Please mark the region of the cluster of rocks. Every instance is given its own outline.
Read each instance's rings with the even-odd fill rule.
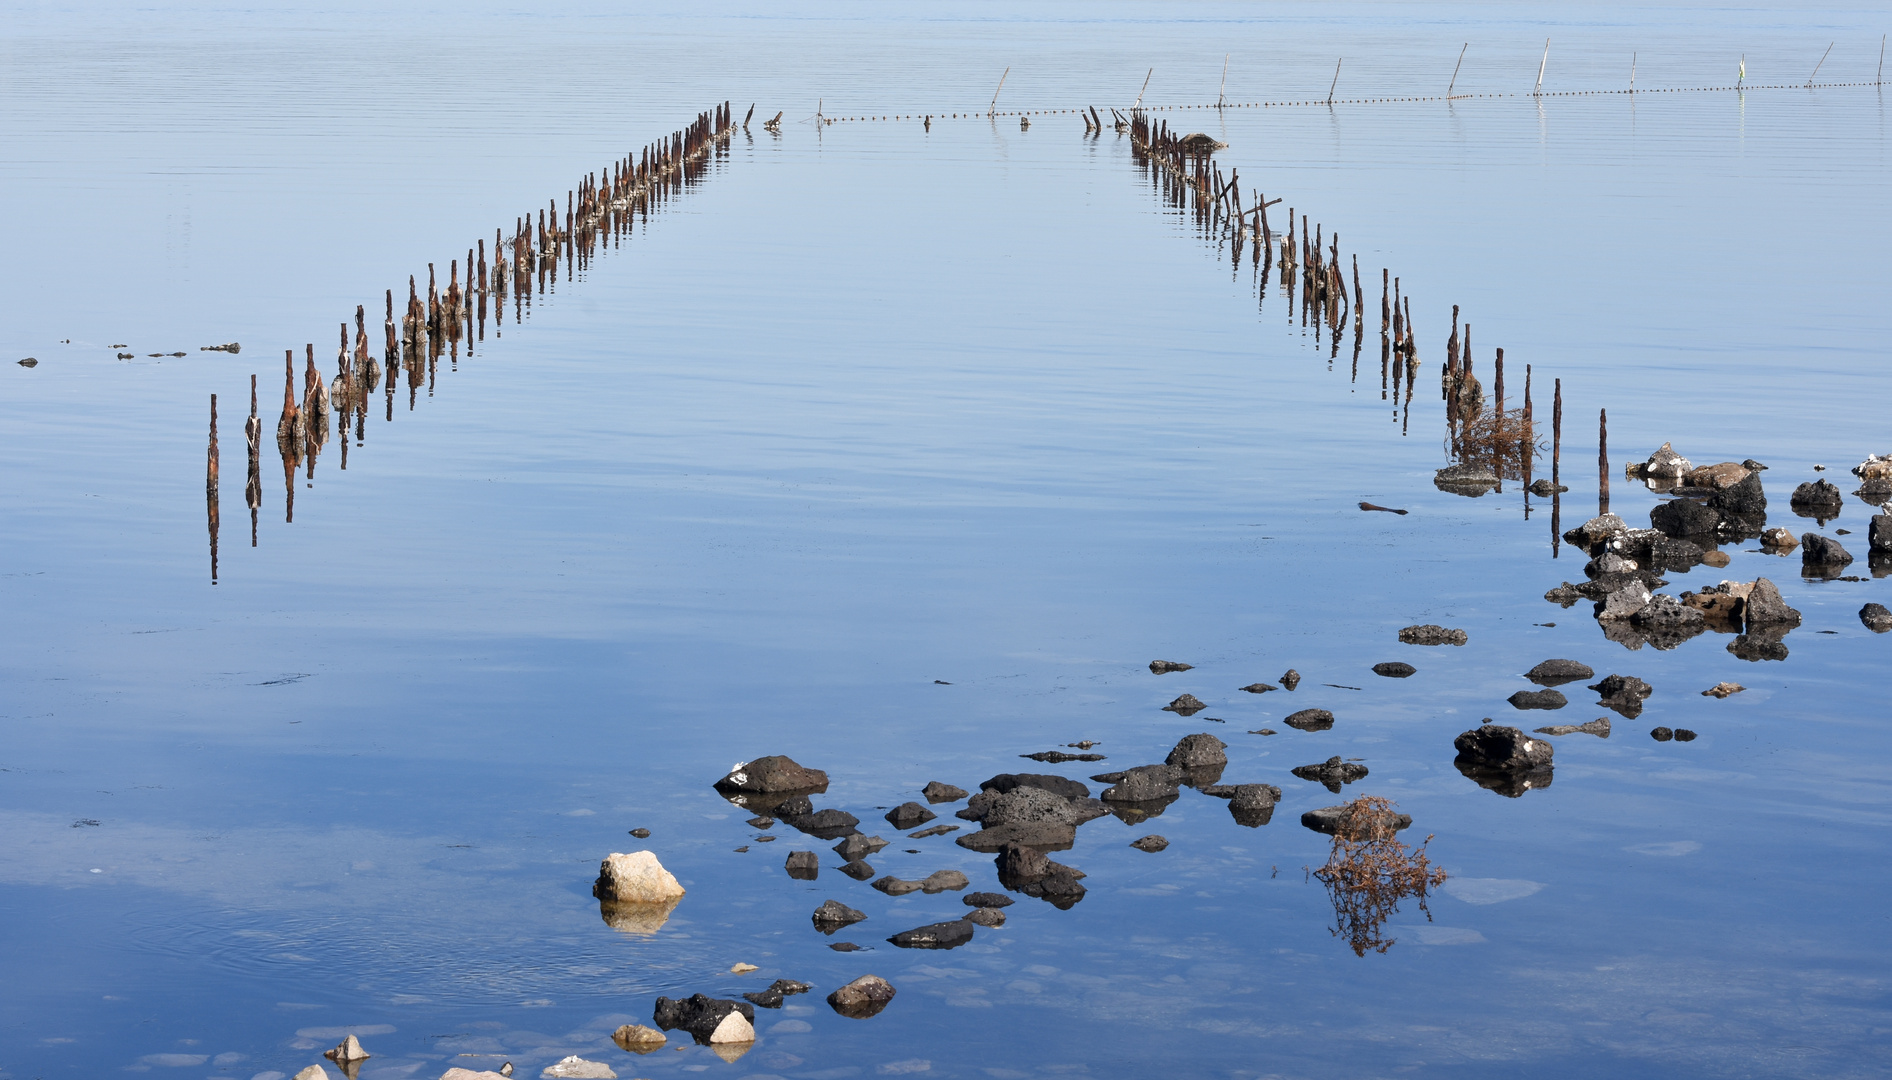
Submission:
[[[1461,773],[1483,787],[1508,797],[1519,797],[1529,790],[1547,787],[1552,783],[1554,750],[1549,742],[1535,738],[1517,728],[1486,722],[1482,727],[1463,732],[1453,741],[1457,754],[1453,763]]]

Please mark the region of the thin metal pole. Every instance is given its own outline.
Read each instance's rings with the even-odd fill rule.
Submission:
[[[1456,77],[1462,65],[1462,61],[1469,44],[1467,41],[1462,47],[1460,56],[1455,66],[1453,75],[1448,87],[1448,101],[1452,96],[1452,91],[1455,87]]]

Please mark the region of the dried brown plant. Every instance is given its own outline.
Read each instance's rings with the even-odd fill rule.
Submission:
[[[1358,957],[1369,949],[1384,954],[1397,940],[1383,937],[1380,930],[1404,898],[1416,897],[1429,922],[1428,893],[1446,880],[1446,871],[1431,866],[1426,854],[1431,835],[1414,850],[1397,840],[1393,803],[1381,797],[1363,796],[1346,804],[1334,834],[1329,861],[1311,874],[1325,885],[1337,915],[1333,936],[1345,936]]]
[[[1524,480],[1527,475],[1527,461],[1534,463],[1544,449],[1538,442],[1534,423],[1522,408],[1501,413],[1481,411],[1462,421],[1455,434],[1455,454],[1462,463],[1490,465],[1496,475],[1505,480]]]

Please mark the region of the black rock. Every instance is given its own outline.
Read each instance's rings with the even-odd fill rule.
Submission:
[[[887,846],[889,842],[877,836],[865,836],[857,832],[846,837],[832,849],[843,858],[844,862],[854,862]]]
[[[1868,535],[1869,547],[1872,552],[1877,553],[1892,551],[1892,513],[1881,512],[1869,519]]]
[[[1155,660],[1149,663],[1149,670],[1154,674],[1159,674],[1191,670],[1194,665],[1172,661]]]
[[[1567,609],[1579,601],[1585,599],[1587,595],[1581,587],[1566,581],[1559,586],[1548,591],[1544,596],[1545,600],[1558,604]]]
[[[1450,629],[1434,624],[1427,624],[1407,627],[1399,631],[1398,638],[1402,643],[1431,646],[1444,645],[1463,646],[1467,640],[1467,634],[1461,629]]]
[[[865,881],[873,878],[876,874],[875,869],[868,863],[863,860],[849,861],[840,868],[840,872],[854,880]]]
[[[793,814],[777,810],[780,820],[801,832],[819,839],[833,840],[855,832],[860,819],[849,813],[837,809],[829,808],[805,814]]]
[[[1163,851],[1168,845],[1167,839],[1159,835],[1153,834],[1139,838],[1128,845],[1141,851],[1153,853]]]
[[[988,928],[1003,926],[1006,920],[1005,914],[997,909],[987,908],[978,908],[962,917],[965,921]]]
[[[1289,669],[1278,681],[1290,692],[1294,691],[1301,680],[1300,674],[1295,669]]]
[[[1594,671],[1588,666],[1576,661],[1564,659],[1551,659],[1542,662],[1527,672],[1525,677],[1531,681],[1543,686],[1555,686],[1587,678],[1594,677]]]
[[[922,789],[922,793],[929,803],[936,804],[944,802],[950,802],[965,798],[968,794],[964,789],[937,781],[931,781]]]
[[[1665,726],[1659,726],[1651,730],[1651,736],[1655,741],[1662,742],[1668,742],[1673,738],[1674,732],[1669,728]]]
[[[1369,771],[1365,766],[1344,761],[1340,756],[1332,756],[1325,762],[1296,767],[1291,770],[1294,775],[1302,779],[1322,783],[1330,792],[1339,793],[1343,784],[1354,782],[1367,776]]]
[[[1089,797],[1090,789],[1082,783],[1060,776],[1045,774],[999,774],[980,784],[982,791],[1008,792],[1017,787],[1037,787],[1068,799]]]
[[[1779,627],[1782,635],[1789,629],[1798,626],[1802,620],[1801,613],[1786,604],[1777,587],[1771,580],[1761,577],[1753,583],[1743,607],[1743,617],[1751,634],[1761,627]]]
[[[1016,901],[1002,894],[989,892],[974,892],[962,898],[963,903],[970,907],[981,908],[1001,908],[1009,906]]]
[[[1268,692],[1279,688],[1268,683],[1256,682],[1240,688],[1241,691],[1257,694]]]
[[[1675,729],[1673,735],[1675,741],[1680,742],[1688,742],[1693,741],[1698,737],[1696,733],[1688,729]]]
[[[815,928],[825,934],[831,934],[841,928],[866,919],[866,914],[831,899],[825,902],[813,912],[812,918]]]
[[[900,948],[929,949],[951,949],[970,942],[974,935],[974,925],[962,919],[930,924],[898,933],[886,940]]]
[[[1802,564],[1809,566],[1843,566],[1852,562],[1853,558],[1838,541],[1816,533],[1809,532],[1801,536]]]
[[[1289,726],[1304,731],[1330,730],[1334,725],[1334,717],[1330,711],[1316,708],[1301,710],[1284,718],[1283,722]]]
[[[1374,665],[1372,669],[1376,675],[1392,678],[1406,678],[1416,673],[1416,667],[1403,662],[1383,662]]]
[[[1190,716],[1205,709],[1206,705],[1192,694],[1184,693],[1163,707],[1163,711],[1171,711],[1183,716]]]
[[[1790,498],[1790,506],[1795,513],[1801,516],[1824,520],[1839,517],[1843,507],[1843,497],[1839,488],[1830,482],[1823,479],[1798,485]]]
[[[1554,689],[1545,689],[1537,691],[1519,691],[1510,696],[1508,701],[1514,708],[1522,710],[1536,709],[1549,710],[1560,709],[1568,703],[1564,694]]]
[[[760,991],[743,993],[742,997],[756,1006],[763,1008],[781,1008],[784,1002],[785,995],[780,991],[772,988],[768,988]]]
[[[1655,637],[1653,630],[1682,631],[1701,626],[1705,621],[1705,615],[1701,610],[1685,605],[1678,598],[1665,594],[1658,594],[1651,597],[1647,603],[1629,617],[1630,624]]]
[[[1488,724],[1462,733],[1454,740],[1459,762],[1487,769],[1510,770],[1533,769],[1551,764],[1554,751],[1550,742],[1505,725]]]
[[[1599,694],[1601,704],[1632,720],[1641,713],[1644,700],[1653,692],[1652,687],[1638,678],[1612,674],[1600,682],[1587,688]]]
[[[1866,603],[1859,612],[1860,620],[1864,626],[1876,633],[1885,633],[1892,630],[1892,612],[1883,605],[1876,603]]]
[[[714,999],[699,993],[685,999],[657,998],[653,1014],[656,1025],[663,1030],[686,1030],[701,1043],[705,1043],[723,1019],[733,1012],[740,1013],[753,1024],[754,1008],[752,1004],[726,999]]]
[[[937,817],[935,813],[916,802],[908,801],[888,812],[884,817],[894,828],[904,831],[914,829]]]
[[[810,984],[794,980],[779,979],[762,991],[751,993],[744,993],[744,997],[758,1006],[770,1008],[781,1008],[784,997],[808,992],[813,988]]]
[[[1540,478],[1530,485],[1531,492],[1541,497],[1547,497],[1570,490],[1567,485],[1555,484],[1547,478]]]
[[[1509,798],[1519,798],[1528,791],[1549,787],[1554,779],[1554,768],[1548,764],[1532,768],[1499,769],[1484,766],[1459,758],[1453,763],[1460,773],[1483,788]]]
[[[787,857],[785,866],[789,877],[800,880],[814,880],[818,877],[819,865],[818,855],[811,851],[791,851]]]
[[[1024,758],[1045,763],[1092,762],[1106,760],[1106,755],[1094,753],[1074,753],[1053,750],[1019,755]]]
[[[831,950],[844,953],[858,951],[863,951],[863,947],[855,943],[846,941],[833,943],[828,946]]]
[[[1281,789],[1272,784],[1254,784],[1214,785],[1202,788],[1203,793],[1228,799],[1231,815],[1237,823],[1247,827],[1260,827],[1270,823],[1273,811],[1281,797]]]
[[[1076,833],[1075,826],[1049,821],[1015,823],[992,826],[955,838],[956,845],[972,851],[994,853],[1012,845],[1045,850],[1067,850],[1075,844]]]
[[[1783,624],[1750,626],[1748,632],[1737,637],[1726,647],[1727,651],[1739,658],[1749,662],[1784,661],[1790,653],[1782,640],[1791,628]]]
[[[1688,499],[1676,499],[1658,503],[1650,512],[1653,528],[1671,537],[1688,537],[1713,536],[1722,516],[1706,503]]]
[[[774,819],[767,816],[759,815],[750,818],[747,823],[752,827],[762,831],[773,827],[776,823]]]
[[[1166,757],[1165,764],[1186,769],[1196,769],[1226,765],[1227,759],[1225,752],[1227,744],[1210,734],[1201,733],[1184,736]]]

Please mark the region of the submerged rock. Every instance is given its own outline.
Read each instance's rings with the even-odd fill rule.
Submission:
[[[896,994],[895,988],[878,976],[869,974],[862,976],[831,993],[827,1000],[833,1010],[842,1016],[859,1019],[869,1018],[881,1012]]]
[[[1407,627],[1399,631],[1398,638],[1402,643],[1430,646],[1445,645],[1463,646],[1467,640],[1466,632],[1461,629],[1450,629],[1434,624],[1427,624]]]
[[[1260,694],[1278,689],[1277,687],[1266,683],[1258,682],[1239,688],[1243,691],[1255,694]]]
[[[830,935],[839,929],[866,919],[866,914],[830,898],[814,911],[812,920],[817,930]]]
[[[799,880],[814,880],[818,877],[819,867],[818,855],[811,851],[791,851],[785,860],[785,869],[790,877]]]
[[[952,949],[970,942],[974,935],[974,925],[962,919],[930,924],[898,933],[886,939],[899,948],[934,949]]]
[[[875,877],[876,871],[870,864],[863,860],[856,860],[844,864],[840,869],[841,873],[857,881],[866,881]]]
[[[324,1057],[346,1067],[356,1062],[366,1060],[373,1055],[364,1049],[356,1036],[351,1033],[345,1037],[341,1043],[324,1053]]]
[[[1332,728],[1335,716],[1328,710],[1315,708],[1298,711],[1284,718],[1283,722],[1289,726],[1304,731],[1328,730]]]
[[[1843,508],[1843,496],[1839,488],[1828,481],[1823,479],[1798,485],[1790,497],[1790,507],[1799,515],[1824,520],[1839,517]]]
[[[1089,788],[1082,783],[1060,776],[1048,774],[1009,773],[996,775],[981,784],[982,792],[996,792],[1002,794],[1019,787],[1036,787],[1067,799],[1085,798],[1089,796]]]
[[[1573,660],[1563,659],[1549,659],[1538,664],[1525,674],[1526,679],[1543,686],[1555,686],[1583,679],[1594,677],[1594,671],[1589,666]]]
[[[1168,845],[1167,839],[1161,835],[1151,834],[1139,838],[1131,842],[1129,846],[1141,851],[1153,853],[1165,850]]]
[[[951,802],[966,798],[968,794],[964,789],[937,781],[931,781],[922,789],[922,793],[929,803],[936,804],[944,802]]]
[[[1604,717],[1579,725],[1556,725],[1541,727],[1534,731],[1539,734],[1558,736],[1580,733],[1590,734],[1607,739],[1611,732],[1611,723]]]
[[[616,1080],[617,1074],[605,1063],[587,1060],[575,1055],[570,1055],[543,1069],[540,1075],[543,1080]],[[753,1041],[753,1033],[751,1029],[749,1041]]]
[[[1724,699],[1736,693],[1743,692],[1746,688],[1738,684],[1723,681],[1702,692],[1702,696],[1710,696],[1720,699]]]
[[[1372,671],[1378,676],[1393,678],[1406,678],[1416,673],[1416,667],[1403,662],[1383,662],[1374,665]]]
[[[1154,674],[1160,674],[1192,670],[1194,665],[1174,661],[1156,660],[1150,662],[1149,669]]]
[[[1045,763],[1090,762],[1107,760],[1106,755],[1095,753],[1073,753],[1055,750],[1020,755],[1021,757]]]
[[[1260,827],[1270,823],[1272,814],[1282,795],[1281,789],[1272,784],[1258,784],[1213,785],[1202,788],[1202,793],[1229,800],[1231,816],[1240,824],[1246,827]]]
[[[885,815],[885,819],[895,828],[904,831],[914,829],[937,817],[935,813],[916,802],[908,801],[896,807]]]
[[[860,820],[850,813],[835,808],[828,808],[810,813],[791,813],[779,810],[781,820],[799,831],[818,839],[831,840],[856,832]]]
[[[852,862],[857,861],[888,846],[888,841],[877,836],[867,836],[855,833],[846,837],[832,849],[843,858],[844,862]]]
[[[1571,490],[1567,485],[1555,484],[1548,478],[1540,478],[1531,484],[1529,490],[1540,497],[1548,497]]]
[[[962,898],[962,902],[970,907],[981,908],[1002,908],[1012,905],[1015,901],[1005,894],[981,891],[969,894]]]
[[[1564,694],[1554,689],[1545,689],[1537,691],[1519,691],[1508,697],[1508,702],[1515,708],[1521,710],[1539,709],[1546,710],[1560,709],[1568,703]]]
[[[924,879],[913,881],[906,880],[890,875],[875,881],[872,887],[888,895],[898,896],[918,891],[930,894],[951,890],[955,891],[968,887],[970,879],[961,871],[948,869],[935,872]]]
[[[1278,680],[1283,687],[1291,692],[1295,690],[1301,680],[1300,674],[1295,669],[1289,669]]]
[[[613,1031],[612,1040],[619,1048],[628,1052],[642,1055],[651,1053],[667,1045],[667,1040],[661,1031],[642,1025],[634,1024],[625,1024]]]
[[[628,853],[613,853],[603,860],[593,891],[594,897],[616,903],[661,904],[673,902],[686,893],[675,877],[666,870],[651,851]]]
[[[1166,764],[1142,766],[1114,774],[1102,774],[1116,777],[1115,781],[1099,795],[1103,801],[1115,803],[1144,803],[1165,799],[1172,799],[1179,794],[1178,782],[1182,770]]]
[[[962,826],[951,824],[942,824],[906,834],[909,839],[919,839],[948,834],[959,830]]]
[[[1007,920],[1004,912],[991,908],[978,908],[962,917],[966,921],[978,926],[990,928],[1003,926]]]
[[[1184,716],[1190,716],[1205,709],[1206,705],[1193,695],[1185,692],[1163,707],[1163,711],[1172,711]]]
[[[1772,549],[1780,553],[1790,551],[1797,547],[1799,543],[1798,538],[1789,530],[1783,527],[1776,527],[1765,530],[1760,536],[1760,540],[1764,548]]]
[[[1348,803],[1304,812],[1301,818],[1302,825],[1314,831],[1334,836],[1342,826],[1352,819],[1358,825],[1357,810]],[[1410,814],[1389,810],[1378,811],[1376,822],[1378,828],[1396,831],[1408,828],[1413,824]]]
[[[1892,612],[1883,605],[1876,603],[1867,603],[1860,609],[1859,618],[1863,625],[1875,633],[1885,633],[1892,630]]]
[[[1714,490],[1721,490],[1732,486],[1746,479],[1753,473],[1746,465],[1730,462],[1695,467],[1687,472],[1682,478],[1684,483],[1689,486]]]

